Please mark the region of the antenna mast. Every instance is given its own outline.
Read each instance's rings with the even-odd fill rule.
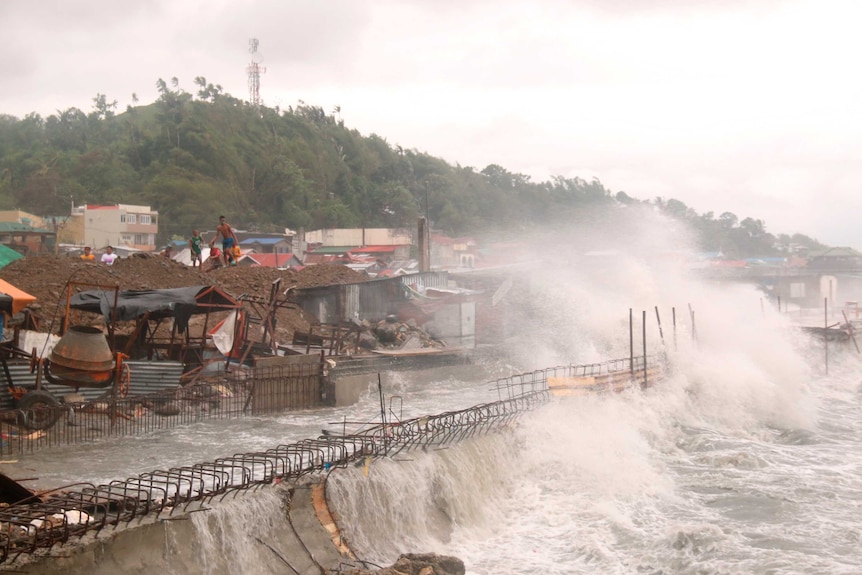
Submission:
[[[251,61],[247,69],[250,102],[255,108],[259,107],[262,103],[260,96],[260,74],[266,71],[260,64],[262,57],[258,51],[259,42],[257,38],[253,38],[249,40],[249,51],[251,55]]]

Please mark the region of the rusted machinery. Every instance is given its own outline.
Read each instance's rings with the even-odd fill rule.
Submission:
[[[53,426],[63,411],[62,406],[84,402],[77,392],[82,388],[106,389],[103,399],[121,397],[128,390],[128,371],[124,363],[124,354],[112,352],[102,331],[96,328],[85,326],[72,326],[54,346],[49,359],[39,358],[35,348],[30,356],[31,372],[36,374],[35,384],[31,387],[15,386],[4,359],[3,364],[12,397],[17,400],[17,408],[21,414],[19,423],[30,430],[42,430]],[[59,398],[53,393],[42,386],[43,377],[48,383],[69,387],[71,393]]]

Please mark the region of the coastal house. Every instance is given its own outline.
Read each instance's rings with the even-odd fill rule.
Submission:
[[[302,259],[308,263],[306,254],[313,252],[319,255],[332,250],[342,250],[346,252],[357,250],[366,250],[358,255],[364,256],[368,255],[382,259],[409,259],[414,241],[413,235],[409,230],[401,228],[338,228],[336,229],[323,229],[307,232],[300,238],[300,244],[303,248]]]
[[[8,221],[0,221],[0,244],[1,244],[24,255],[54,253],[56,242],[56,235],[54,231],[21,223]]]
[[[848,271],[858,271],[862,270],[862,253],[849,247],[835,247],[825,250],[809,252],[807,268],[813,270]]]
[[[256,236],[240,239],[239,245],[244,251],[248,249],[253,251],[256,254],[273,254],[292,255],[292,242],[287,238],[283,236],[266,237]]]
[[[413,245],[413,236],[408,230],[400,228],[332,228],[305,232],[304,242],[312,244],[316,243],[327,247],[336,246],[396,245]]]
[[[410,246],[406,245],[371,245],[369,246],[363,246],[355,248],[349,250],[349,254],[356,258],[373,259],[387,263],[396,260],[400,260],[410,256]]]
[[[476,240],[468,237],[458,238],[452,238],[443,234],[431,233],[430,256],[432,269],[474,268],[478,263],[478,252]]]
[[[100,249],[109,245],[131,251],[151,252],[156,250],[156,237],[158,233],[158,212],[146,206],[122,204],[104,205],[88,204],[72,208],[71,215],[60,235],[60,241],[77,245],[85,245]]]

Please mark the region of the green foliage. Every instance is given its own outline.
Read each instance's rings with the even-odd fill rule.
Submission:
[[[656,198],[652,203],[665,214],[685,222],[696,232],[702,251],[720,252],[729,258],[788,256],[810,249],[821,249],[826,246],[799,233],[793,236],[782,235],[776,236],[767,232],[765,222],[748,217],[741,220],[732,212],[724,212],[716,219],[711,211],[700,215],[679,200]]]
[[[221,213],[239,228],[273,231],[285,228],[364,227],[414,227],[418,216],[428,216],[433,228],[454,235],[492,233],[513,235],[538,226],[570,225],[590,220],[597,211],[642,203],[622,191],[614,195],[597,180],[557,177],[538,183],[493,163],[479,171],[471,167],[454,166],[416,150],[393,146],[376,134],[365,136],[344,126],[338,106],[330,113],[303,102],[286,110],[249,106],[200,76],[194,79],[195,94],[184,92],[177,78],[156,80],[159,98],[149,105],[134,105],[117,114],[116,101],[97,93],[90,114],[73,107],[45,118],[33,113],[22,119],[0,114],[0,209],[19,208],[42,216],[67,213],[71,203],[115,203],[148,204],[160,212],[160,244],[171,238],[186,238],[192,229],[212,229]],[[698,215],[679,200],[656,198],[652,205],[698,230],[703,250],[721,250],[730,255],[775,253],[783,245],[820,245],[806,236],[776,238],[766,232],[764,222],[725,213],[716,219],[710,214]]]

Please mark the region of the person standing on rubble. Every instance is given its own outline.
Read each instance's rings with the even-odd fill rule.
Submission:
[[[223,266],[228,266],[228,258],[232,258],[233,246],[238,244],[238,239],[233,229],[226,220],[225,216],[221,215],[219,219],[219,224],[216,229],[216,234],[209,243],[210,247],[213,248],[216,241],[221,235],[222,241],[222,246],[220,259]]]
[[[95,256],[96,255],[92,254],[90,246],[85,246],[83,249],[83,254],[80,255],[80,259],[86,262],[95,262]]]
[[[202,247],[203,239],[196,228],[192,233],[192,236],[189,241],[189,245],[192,267],[196,267],[203,264],[202,253]]]
[[[113,253],[113,249],[111,245],[106,247],[106,252],[101,256],[100,261],[108,265],[113,265],[115,261],[118,257],[117,254]]]

